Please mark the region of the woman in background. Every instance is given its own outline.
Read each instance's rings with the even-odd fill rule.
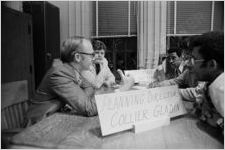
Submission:
[[[93,64],[88,71],[84,71],[83,70],[82,75],[89,83],[90,81],[91,85],[97,89],[104,85],[107,87],[111,87],[114,83],[115,85],[115,78],[108,66],[108,62],[105,57],[106,46],[105,45],[102,41],[98,40],[94,40],[92,43],[95,55],[94,59],[93,60]]]

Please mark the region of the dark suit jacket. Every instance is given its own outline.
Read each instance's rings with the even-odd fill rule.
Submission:
[[[78,71],[77,71],[69,64],[61,62],[56,65],[54,64],[47,72],[38,88],[34,97],[31,101],[31,105],[28,110],[27,115],[28,120],[32,121],[32,124],[53,113],[60,109],[63,105],[68,104],[73,110],[76,114],[87,116],[92,116],[97,115],[97,110],[95,101],[94,96],[95,92],[93,88],[85,79],[81,77]]]

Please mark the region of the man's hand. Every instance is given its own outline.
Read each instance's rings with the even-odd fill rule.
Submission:
[[[107,67],[108,65],[108,60],[107,62],[106,58],[101,58],[103,59],[97,58],[93,61],[93,63],[101,65],[100,66],[100,68],[101,70]]]
[[[130,89],[134,84],[134,78],[128,75],[126,77],[123,73],[122,70],[118,69],[117,71],[119,74],[121,78],[121,85],[119,89],[121,91],[126,91]]]
[[[151,88],[160,87],[159,81],[158,83],[157,81],[155,82],[150,83],[148,87]]]
[[[113,84],[115,84],[115,82],[108,80],[106,80],[106,82],[105,80],[103,84],[107,87],[112,87]]]

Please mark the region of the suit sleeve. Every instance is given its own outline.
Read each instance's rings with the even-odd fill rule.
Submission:
[[[49,82],[52,92],[53,92],[60,97],[60,99],[71,106],[77,114],[79,114],[87,116],[92,116],[97,115],[97,110],[94,96],[94,92],[87,92],[86,93],[85,88],[86,87],[82,88],[75,82],[75,80],[70,77],[65,76],[61,74],[52,74],[50,77],[50,84]]]
[[[180,87],[184,86],[186,83],[188,79],[187,79],[189,72],[189,70],[186,70],[176,78],[174,80],[175,83]]]
[[[182,99],[190,101],[195,102],[197,95],[197,93],[196,88],[188,88],[184,89],[179,89],[179,92],[182,98]]]
[[[199,85],[193,88],[179,89],[179,92],[181,96],[183,99],[195,102],[199,102],[198,103],[202,101],[204,99],[206,99],[206,82],[202,82],[198,84]]]
[[[188,74],[188,70],[187,70],[181,74],[176,78],[168,80],[166,80],[159,82],[159,86],[165,86],[178,85],[180,87],[184,86],[186,84],[186,80],[188,79],[186,79]]]

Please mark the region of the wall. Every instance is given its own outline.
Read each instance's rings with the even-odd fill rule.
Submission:
[[[48,1],[52,4],[56,6],[60,9],[60,36],[61,44],[66,38],[77,35],[82,36],[90,37],[91,35],[93,21],[92,20],[92,15],[95,13],[92,13],[93,9],[93,2],[91,1]]]
[[[56,6],[60,9],[60,42],[62,45],[62,43],[65,39],[69,37],[69,2],[67,1],[50,1],[48,2]]]
[[[91,15],[94,15],[93,10],[94,2],[92,1],[47,1],[50,3],[58,7],[60,11],[60,45],[68,37],[77,35],[89,37],[91,36],[91,34],[93,26],[93,16]],[[22,11],[22,1],[9,1],[4,3],[9,7],[18,11]]]

